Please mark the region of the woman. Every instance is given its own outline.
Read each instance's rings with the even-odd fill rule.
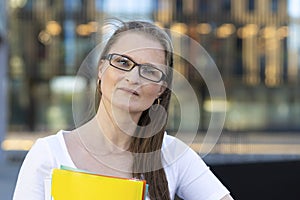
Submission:
[[[156,199],[167,200],[174,199],[175,194],[186,200],[219,200],[232,199],[227,190],[212,173],[197,154],[177,139],[166,134],[165,130],[168,106],[170,102],[173,60],[173,54],[172,45],[168,36],[165,32],[151,23],[139,21],[122,22],[108,41],[101,54],[98,69],[98,81],[97,94],[99,101],[97,113],[93,118],[82,126],[72,131],[60,131],[55,135],[44,138],[38,140],[29,152],[21,168],[14,195],[14,200],[24,199],[41,200],[48,193],[49,187],[48,179],[51,175],[51,170],[64,165],[94,172],[101,174],[129,178],[136,178],[145,179],[149,185],[149,199]]]

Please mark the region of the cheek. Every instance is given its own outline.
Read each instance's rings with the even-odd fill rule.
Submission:
[[[143,100],[141,101],[144,107],[144,109],[146,109],[152,106],[156,99],[158,98],[159,94],[159,93],[161,86],[155,85],[157,86],[150,86],[143,88],[144,93],[143,94]]]
[[[161,91],[161,86],[159,85],[148,85],[143,88],[145,98],[148,98],[150,101],[154,101],[159,95],[160,89]]]
[[[108,69],[102,74],[101,81],[101,89],[102,93],[111,94],[113,91],[113,89],[118,82],[121,78],[117,73],[113,73],[110,69]]]

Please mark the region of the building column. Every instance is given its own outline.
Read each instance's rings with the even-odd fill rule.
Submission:
[[[7,28],[6,24],[7,22],[7,8],[6,1],[0,1],[0,112],[1,110],[0,117],[0,145],[1,145],[5,137],[7,129],[7,70],[8,64],[7,60],[8,56],[8,52],[7,35],[6,36]],[[2,148],[0,148],[0,162],[4,162],[4,153]]]

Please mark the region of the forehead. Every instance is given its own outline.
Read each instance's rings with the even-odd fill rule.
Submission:
[[[155,38],[147,34],[143,33],[129,31],[119,35],[117,39],[113,44],[110,49],[110,53],[115,53],[127,55],[133,58],[137,62],[141,62],[160,63],[164,64],[165,62],[165,52],[163,47],[158,40],[154,39]]]

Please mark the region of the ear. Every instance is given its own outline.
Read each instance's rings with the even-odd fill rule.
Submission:
[[[160,95],[161,97],[161,93],[162,95],[164,91],[165,91],[166,87],[165,85],[161,85],[160,89],[158,93],[158,97],[157,97],[158,99]]]

